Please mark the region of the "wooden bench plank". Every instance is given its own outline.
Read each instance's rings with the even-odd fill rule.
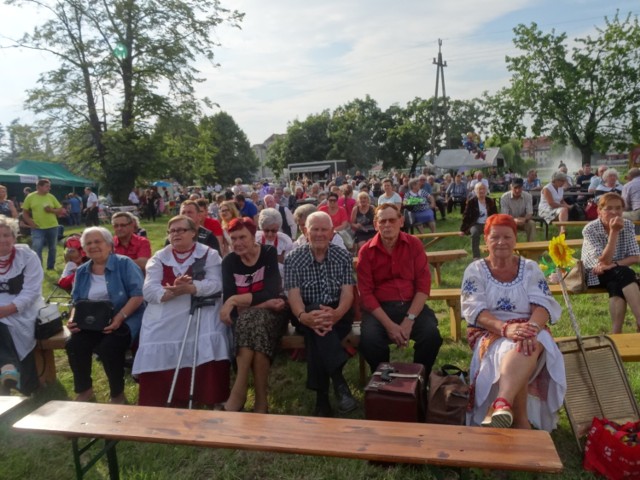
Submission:
[[[550,435],[545,431],[472,427],[428,424],[383,422],[379,421],[193,410],[55,401],[51,401],[14,424],[17,430],[58,435],[185,445],[338,457],[378,461],[544,472],[560,472],[563,467]]]
[[[28,398],[24,397],[14,396],[0,396],[0,417],[7,413],[11,410],[19,405]]]
[[[448,231],[446,232],[437,232],[421,234],[414,234],[415,237],[421,239],[426,239],[430,240],[425,244],[425,248],[428,248],[447,237],[454,237],[452,236],[460,237],[460,232],[456,231]]]
[[[525,258],[536,259],[548,250],[549,242],[547,241],[537,241],[533,242],[520,242],[516,243],[515,250],[525,257]],[[583,244],[583,238],[578,239],[567,239],[566,243],[568,247],[580,249]],[[483,252],[487,251],[486,244],[481,247]],[[636,239],[640,244],[640,235],[636,235]]]

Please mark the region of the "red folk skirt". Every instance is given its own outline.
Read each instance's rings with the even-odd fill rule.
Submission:
[[[196,367],[196,372],[194,384],[194,404],[200,406],[207,406],[212,407],[227,400],[230,392],[230,360],[221,360],[219,361],[211,361]],[[139,397],[138,404],[142,406],[166,406],[175,369],[161,371],[140,373],[139,378]],[[182,367],[179,372],[171,406],[179,408],[188,408],[189,394],[191,382],[191,367]]]

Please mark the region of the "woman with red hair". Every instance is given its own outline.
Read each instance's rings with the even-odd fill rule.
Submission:
[[[221,320],[228,325],[233,325],[235,343],[237,370],[236,379],[224,408],[231,411],[243,410],[247,397],[249,377],[252,372],[255,394],[254,411],[260,413],[268,413],[268,399],[267,392],[269,371],[280,337],[284,334],[288,321],[288,309],[282,293],[282,283],[279,268],[277,250],[273,245],[256,243],[256,226],[252,219],[244,217],[231,220],[228,227],[232,250],[223,260],[222,265],[224,303],[220,313]]]
[[[513,217],[505,214],[495,214],[488,218],[484,227],[484,238],[489,251],[488,258],[474,261],[465,270],[462,286],[462,313],[468,324],[467,333],[469,344],[474,352],[471,365],[473,408],[467,415],[467,424],[507,428],[512,427],[526,429],[533,427],[550,431],[557,425],[557,412],[562,406],[566,389],[566,383],[563,358],[549,331],[548,325],[558,321],[562,309],[552,295],[537,263],[514,254],[517,227]]]

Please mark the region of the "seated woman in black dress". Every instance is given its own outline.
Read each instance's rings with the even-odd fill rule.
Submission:
[[[256,225],[249,217],[232,219],[228,227],[232,250],[224,259],[222,265],[224,302],[220,314],[221,320],[229,325],[233,324],[236,349],[237,375],[229,397],[225,405],[225,410],[234,411],[242,410],[246,401],[250,371],[253,373],[255,396],[254,412],[267,413],[268,409],[267,387],[270,367],[279,340],[285,331],[288,320],[288,310],[282,295],[282,283],[278,265],[277,251],[272,245],[259,245],[255,239]]]

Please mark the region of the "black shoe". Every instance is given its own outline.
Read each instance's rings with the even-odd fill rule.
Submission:
[[[316,403],[316,405],[313,412],[313,416],[317,417],[321,417],[328,418],[333,417],[333,413],[331,408],[329,404],[325,404],[324,402],[320,403]]]
[[[347,384],[343,384],[338,386],[335,393],[336,393],[337,404],[339,413],[343,414],[348,413],[354,410],[358,407],[358,403],[352,395]]]

